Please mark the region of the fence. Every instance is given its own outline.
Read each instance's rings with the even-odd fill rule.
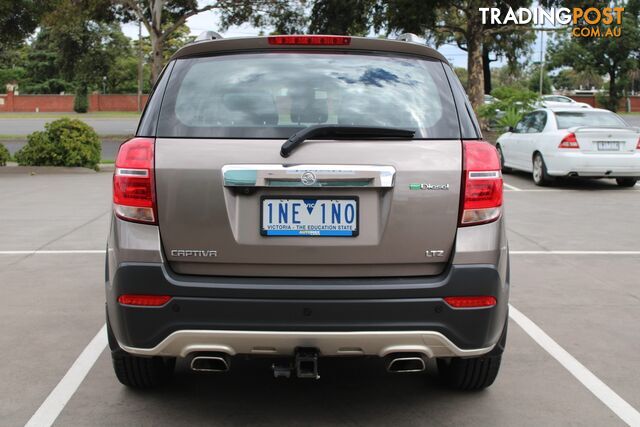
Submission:
[[[0,95],[0,112],[73,112],[74,95],[15,95],[12,91],[4,95]],[[105,111],[137,111],[137,94],[91,94],[88,96],[90,112]],[[142,95],[141,100],[141,108],[143,108],[149,95]]]

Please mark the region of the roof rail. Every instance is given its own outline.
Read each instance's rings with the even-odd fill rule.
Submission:
[[[194,42],[198,42],[214,40],[220,39],[224,38],[218,33],[213,31],[204,31],[198,35],[194,41]]]
[[[404,33],[402,34],[397,36],[395,40],[401,41],[417,43],[422,44],[426,44],[426,40],[420,37],[413,33]]]

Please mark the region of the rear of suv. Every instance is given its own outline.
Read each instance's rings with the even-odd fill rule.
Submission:
[[[509,285],[508,252],[502,208],[502,179],[497,151],[483,139],[463,89],[445,58],[433,49],[412,42],[337,36],[272,36],[254,38],[207,40],[185,46],[173,56],[155,85],[134,138],[120,146],[114,175],[113,212],[106,262],[107,323],[115,373],[124,385],[141,388],[158,385],[170,378],[179,357],[195,371],[223,372],[229,370],[235,356],[272,358],[274,375],[316,378],[323,357],[383,357],[389,372],[424,372],[428,358],[437,360],[438,375],[451,387],[470,390],[491,386],[498,372],[506,338]]]

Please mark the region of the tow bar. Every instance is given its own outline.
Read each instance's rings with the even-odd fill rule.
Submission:
[[[292,367],[291,363],[279,364],[274,363],[272,367],[275,378],[283,377],[287,378],[291,378],[291,373],[295,368],[295,373],[298,378],[304,378],[319,379],[320,377],[318,373],[318,351],[314,348],[297,348],[295,352],[293,367]]]

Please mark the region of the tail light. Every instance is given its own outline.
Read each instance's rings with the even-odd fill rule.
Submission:
[[[503,195],[503,184],[499,157],[495,147],[484,141],[467,140],[463,142],[463,161],[464,165],[463,172],[462,211],[460,222],[460,226],[467,226],[488,223],[496,220],[501,216]]]
[[[336,36],[314,35],[288,35],[286,36],[268,36],[268,43],[271,45],[337,45],[349,45],[351,41],[351,37],[347,36]]]
[[[155,201],[154,162],[154,140],[147,138],[134,138],[121,145],[116,160],[113,181],[113,200],[115,213],[119,218],[130,221],[155,224],[157,219],[157,213]]]
[[[564,137],[560,143],[558,147],[559,148],[578,149],[580,148],[575,135],[574,133],[570,133]]]
[[[449,305],[454,308],[467,308],[490,307],[495,306],[497,303],[496,298],[492,296],[459,296],[455,297],[448,297],[444,298],[445,302]]]
[[[638,150],[640,150],[640,139],[639,137],[638,142],[636,148]]]
[[[170,296],[162,295],[142,295],[127,294],[119,296],[118,301],[121,305],[138,306],[154,306],[156,307],[165,305],[168,301],[172,300]]]

